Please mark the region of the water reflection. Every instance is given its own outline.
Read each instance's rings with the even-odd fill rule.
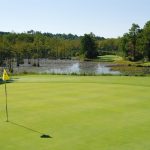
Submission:
[[[37,62],[35,61],[37,60],[32,60],[30,64],[29,65],[27,60],[24,60],[24,64],[19,67],[14,69],[15,72],[17,73],[26,72],[43,73],[57,73],[64,74],[62,73],[69,74],[74,73],[81,74],[85,73],[86,74],[119,74],[119,72],[117,71],[112,71],[108,66],[107,68],[107,63],[91,62],[82,62],[75,60],[55,60],[41,59],[40,62],[40,67],[33,67],[32,64]]]

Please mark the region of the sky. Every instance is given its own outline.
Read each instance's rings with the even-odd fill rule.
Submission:
[[[80,35],[87,33],[93,32],[95,35],[100,36],[107,38],[115,38],[121,36],[128,31],[131,27],[132,23],[137,23],[142,29],[146,22],[150,20],[150,0],[0,0],[0,31],[15,32],[19,33],[28,31],[32,29],[36,31],[46,32],[55,33],[53,34],[60,33],[66,33],[66,34],[70,33]]]

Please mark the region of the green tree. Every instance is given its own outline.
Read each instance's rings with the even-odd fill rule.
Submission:
[[[125,35],[121,38],[119,46],[120,51],[122,51],[125,57],[126,58],[133,61],[138,60],[142,58],[141,56],[141,52],[140,52],[139,48],[141,48],[141,31],[142,31],[139,26],[139,25],[133,23],[131,28],[129,29],[129,33],[123,34]]]
[[[35,34],[34,42],[35,50],[35,55],[34,56],[37,60],[37,64],[35,65],[39,67],[40,66],[39,61],[40,58],[42,58],[42,54],[44,47],[44,42],[45,42],[44,38],[40,32],[39,32]]]
[[[117,38],[119,39],[112,38],[111,39],[107,39],[101,40],[98,41],[98,49],[99,55],[112,54],[116,54],[118,52],[119,40],[121,39]]]
[[[145,54],[144,52],[145,55],[148,59],[150,62],[150,21],[148,21],[145,25],[143,29],[143,35],[145,47]]]
[[[3,48],[2,46],[3,52],[2,56],[3,54],[3,66],[4,64],[7,68],[8,66],[9,71],[11,71],[12,73],[13,69],[13,59],[15,54],[14,53],[15,36],[17,35],[14,34],[7,34],[9,35],[4,35],[3,38],[2,42]]]
[[[130,43],[130,50],[133,58],[132,58],[135,62],[136,58],[136,47],[139,31],[140,33],[140,28],[138,24],[133,23],[131,29],[129,29],[129,33]]]
[[[129,56],[128,44],[129,40],[129,34],[127,33],[125,33],[121,39],[119,45],[119,50],[123,57],[126,58]]]
[[[95,36],[92,34],[85,34],[83,38],[81,40],[81,52],[84,56],[84,57],[92,59],[90,58],[96,58],[98,54],[97,51],[97,44],[95,40]]]

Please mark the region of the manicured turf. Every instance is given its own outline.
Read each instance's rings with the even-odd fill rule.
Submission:
[[[93,76],[89,77],[87,76],[83,77],[79,76],[63,76],[41,75],[29,75],[27,76],[19,76],[15,77],[15,82],[7,84],[9,107],[9,117],[10,121],[23,126],[51,135],[54,138],[44,139],[40,138],[40,134],[10,123],[5,122],[5,104],[4,85],[0,85],[0,149],[3,150],[149,150],[150,148],[150,77],[128,77],[106,76]]]

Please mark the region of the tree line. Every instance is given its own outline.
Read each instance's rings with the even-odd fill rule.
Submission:
[[[119,45],[119,49],[122,53],[126,59],[133,61],[143,60],[148,61],[150,61],[150,21],[148,21],[144,26],[143,28],[139,28],[141,27],[137,24],[133,23],[131,29],[130,27],[129,32],[124,34],[120,41]]]
[[[98,42],[98,53],[99,55],[112,54],[120,55],[120,56],[124,57],[124,59],[132,61],[141,61],[139,60],[146,61],[150,61],[150,21],[146,22],[143,28],[139,28],[141,27],[137,24],[133,23],[130,29],[129,28],[129,32],[126,33],[121,37],[109,39],[105,39]]]
[[[22,62],[24,58],[28,59],[28,60],[30,64],[30,59],[49,58],[65,58],[69,59],[71,57],[76,55],[79,50],[80,46],[80,42],[79,38],[76,38],[76,36],[72,36],[70,35],[66,37],[63,35],[57,35],[52,36],[51,34],[43,34],[39,32],[32,32],[34,31],[30,32],[18,34],[16,33],[4,33],[0,34],[0,65],[3,66],[7,64],[10,68],[13,61],[16,61],[18,67]],[[40,64],[34,64],[38,66]],[[70,40],[68,38],[70,36]]]
[[[127,59],[132,61],[136,61],[141,60],[150,61],[150,21],[148,21],[141,29],[138,24],[133,23],[128,33],[125,33],[122,37],[114,38],[109,39],[109,38],[105,39],[104,37],[95,36],[93,33],[87,34],[83,36],[79,36],[71,34],[62,34],[42,33],[38,31],[31,30],[24,33],[20,33],[0,32],[0,66],[8,66],[11,70],[12,62],[16,62],[16,65],[19,66],[19,64],[23,63],[23,59],[28,59],[28,63],[30,63],[30,60],[33,59],[39,60],[40,58],[57,59],[70,59],[74,57],[78,57],[88,58],[92,59],[97,57],[98,55],[113,54],[120,55]],[[36,62],[35,66],[39,66],[39,61]]]
[[[23,59],[28,59],[28,60],[30,64],[30,59],[38,59],[42,58],[55,59],[70,59],[73,57],[77,57],[81,55],[81,39],[84,37],[70,34],[59,34],[43,33],[36,31],[31,30],[25,33],[18,33],[0,32],[0,66],[4,66],[7,64],[11,69],[12,62],[16,60],[17,66],[22,63]],[[103,40],[104,38],[99,37],[95,37],[96,40]],[[39,63],[33,65],[38,66],[39,66]]]

